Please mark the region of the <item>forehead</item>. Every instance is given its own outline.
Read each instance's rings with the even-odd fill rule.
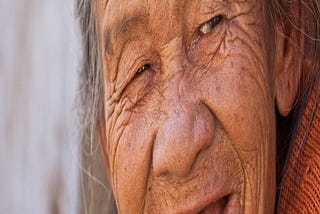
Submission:
[[[108,17],[107,21],[111,22],[116,19],[121,18],[126,14],[130,15],[129,14],[141,12],[152,12],[152,10],[156,10],[159,13],[169,12],[170,13],[176,13],[183,12],[186,6],[196,5],[199,7],[203,6],[207,6],[224,3],[227,4],[233,4],[235,3],[244,5],[248,3],[250,4],[259,2],[262,0],[126,0],[119,2],[119,0],[96,0],[98,3],[98,7],[103,10],[104,15]]]
[[[120,4],[118,0],[96,0],[98,3],[98,20],[100,29],[109,30],[115,33],[115,34],[120,33],[128,26],[145,21],[144,24],[148,24],[148,17],[152,17],[153,22],[160,23],[164,22],[168,26],[169,22],[178,21],[185,16],[197,16],[203,11],[208,11],[202,8],[211,8],[212,11],[217,10],[222,7],[228,7],[229,10],[241,10],[246,8],[246,6],[259,2],[259,0],[123,0]]]
[[[124,35],[132,37],[133,33],[141,32],[146,33],[147,30],[157,34],[153,35],[160,40],[168,40],[165,38],[173,38],[182,31],[186,17],[194,17],[192,22],[197,22],[197,18],[203,10],[204,11],[208,12],[208,9],[202,9],[205,8],[209,8],[215,10],[222,6],[223,3],[227,3],[227,1],[221,0],[128,0],[119,2],[118,0],[109,0],[108,2],[101,0],[100,4],[98,4],[98,26],[102,39],[105,43],[105,50],[112,52],[110,39],[111,41],[120,40]]]
[[[98,6],[97,10],[98,30],[100,45],[105,47],[101,48],[105,54],[109,53],[113,54],[114,48],[121,48],[121,44],[128,40],[140,38],[144,39],[147,33],[151,33],[154,39],[158,41],[162,41],[160,45],[162,45],[186,31],[187,31],[206,20],[198,18],[201,16],[203,17],[209,14],[220,15],[222,14],[228,18],[234,17],[240,14],[250,13],[252,7],[264,1],[258,0],[127,0],[119,2],[118,0],[97,0],[99,3],[95,6]]]
[[[121,35],[127,30],[130,30],[142,25],[144,26],[152,24],[159,24],[167,21],[167,25],[175,21],[178,21],[183,13],[185,6],[189,4],[190,0],[183,1],[175,0],[130,0],[122,1],[120,4],[118,0],[109,0],[104,9],[100,12],[99,19],[100,24],[102,29],[109,32],[111,36],[116,38]],[[152,17],[152,22],[150,22],[150,17]]]
[[[151,12],[156,11],[159,13],[172,12],[175,11],[176,13],[178,8],[183,8],[184,5],[189,4],[190,0],[129,0],[121,1],[121,3],[120,4],[118,0],[109,0],[105,6],[104,11],[105,15],[109,17],[106,21],[111,23],[116,20],[120,19],[124,16],[132,15],[138,13],[153,13]],[[195,1],[200,1],[198,0],[192,0]]]

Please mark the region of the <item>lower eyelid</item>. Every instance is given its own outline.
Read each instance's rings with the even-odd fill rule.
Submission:
[[[190,47],[193,49],[195,48],[202,38],[204,36],[210,35],[215,29],[216,28],[222,24],[223,24],[224,20],[225,20],[223,15],[218,15],[216,16],[215,16],[209,20],[201,24],[197,29],[192,38]],[[214,19],[217,18],[218,18],[217,22],[213,28],[211,29],[209,29],[208,23]],[[205,32],[201,32],[202,30],[207,31]],[[200,29],[203,27],[204,27],[204,29]],[[204,25],[208,24],[207,25],[207,26]]]
[[[151,69],[148,69],[141,73],[137,73],[128,84],[126,89],[124,90],[130,90],[128,93],[135,91],[140,91],[145,89],[149,84],[150,86],[154,73],[155,72]],[[130,89],[133,88],[132,90]]]
[[[194,39],[189,53],[189,58],[192,59],[192,63],[196,63],[197,65],[199,62],[199,56],[204,53],[209,56],[214,56],[223,42],[226,35],[227,29],[227,25],[228,23],[226,19],[222,19],[216,29],[208,34],[199,36]]]
[[[149,70],[145,72],[147,73],[142,73],[140,77],[139,75],[136,80],[130,83],[126,89],[123,95],[125,95],[123,97],[130,100],[131,104],[130,103],[130,108],[132,109],[141,104],[141,103],[150,92],[153,88],[152,79],[154,74],[152,70]]]

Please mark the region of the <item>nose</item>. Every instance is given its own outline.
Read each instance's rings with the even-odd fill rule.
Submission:
[[[173,103],[169,104],[167,108],[167,114],[157,133],[153,150],[153,172],[156,177],[170,174],[181,177],[186,177],[190,172],[201,152],[206,150],[214,141],[215,125],[215,119],[208,106],[200,102],[195,103],[185,102],[180,102],[175,104]]]

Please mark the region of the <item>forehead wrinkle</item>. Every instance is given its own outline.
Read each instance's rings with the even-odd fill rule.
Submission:
[[[120,40],[127,35],[131,35],[130,34],[135,32],[136,29],[140,26],[145,26],[147,22],[148,18],[148,15],[144,13],[144,14],[138,13],[140,14],[134,15],[131,17],[127,18],[126,14],[123,17],[120,21],[115,22],[110,28],[105,31],[104,35],[105,49],[106,53],[113,54],[113,50],[111,40],[116,41],[116,40]]]
[[[138,26],[141,25],[145,24],[145,20],[147,19],[147,15],[145,14],[139,14],[134,16],[133,16],[127,19],[125,18],[116,25],[115,30],[114,36],[117,38],[118,37],[122,37],[122,35],[126,34],[126,33],[131,31]]]

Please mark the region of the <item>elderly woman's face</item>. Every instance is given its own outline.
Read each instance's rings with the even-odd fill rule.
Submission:
[[[108,157],[106,161],[110,170],[110,179],[117,204],[120,213],[272,213],[274,206],[275,174],[275,126],[273,72],[267,51],[266,32],[262,1],[210,0],[181,1],[175,0],[129,0],[122,3],[116,0],[103,1],[96,1],[96,13],[100,53],[105,80],[106,140],[103,148]]]

